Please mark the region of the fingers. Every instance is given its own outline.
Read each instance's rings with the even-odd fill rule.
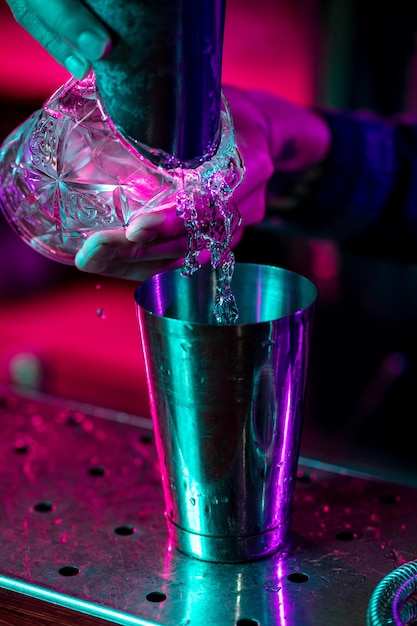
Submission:
[[[170,267],[177,267],[181,265],[187,249],[187,238],[183,235],[176,239],[148,244],[128,241],[124,231],[110,230],[93,234],[86,241],[76,256],[75,264],[78,269],[86,272],[134,280],[143,280],[143,277]]]
[[[97,271],[79,267],[76,263],[79,270],[113,278],[118,278],[137,282],[141,282],[154,275],[160,273],[181,267],[183,263],[183,259],[171,259],[167,260],[145,261],[140,263],[125,265],[121,264],[109,265],[105,267],[104,271]]]
[[[325,158],[330,147],[331,137],[330,130],[325,120],[308,107],[304,107],[267,92],[252,90],[242,90],[238,88],[227,86],[224,91],[231,107],[235,123],[236,135],[241,131],[241,144],[244,148],[246,144],[250,146],[253,152],[259,149],[269,152],[275,171],[294,172],[300,172],[316,164]]]
[[[90,236],[76,255],[75,264],[79,270],[91,273],[139,281],[143,280],[150,275],[182,266],[188,247],[188,239],[183,220],[175,215],[175,210],[170,210],[163,210],[137,217],[126,230],[108,230],[95,233]],[[210,261],[210,253],[203,249],[199,255],[199,262],[204,264]],[[240,237],[236,234],[233,242],[234,246]],[[254,197],[251,193],[249,201]]]
[[[246,226],[260,222],[264,218],[266,207],[266,183],[260,184],[245,190],[241,190],[238,195],[239,188],[236,192],[235,200],[242,218],[242,221],[239,230],[243,230]],[[232,242],[234,247],[236,244],[236,239],[235,236]]]
[[[111,38],[109,32],[101,21],[78,0],[50,0],[46,2],[42,0],[9,0],[8,3],[16,20],[62,65],[77,78],[83,78],[91,68],[91,63],[105,56],[111,50]]]
[[[176,215],[176,204],[169,204],[171,205],[160,206],[159,210],[139,216],[130,223],[126,230],[126,238],[130,241],[142,244],[146,244],[154,241],[157,239],[162,241],[185,236],[185,228],[183,219]]]

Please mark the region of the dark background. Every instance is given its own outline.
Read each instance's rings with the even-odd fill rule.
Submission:
[[[417,355],[417,266],[413,260],[398,261],[395,249],[355,248],[288,230],[269,207],[264,223],[248,229],[236,253],[237,259],[281,265],[310,277],[319,289],[302,454],[361,469],[382,472],[395,479],[417,484],[417,457],[415,453],[414,432]],[[322,104],[346,108],[367,108],[386,116],[405,111],[417,113],[415,54],[416,8],[409,2],[367,2],[290,0],[228,1],[223,67],[224,80],[240,85],[266,89],[305,105]],[[134,284],[84,275],[74,269],[46,260],[20,241],[0,215],[0,381],[9,382],[13,377],[11,359],[22,351],[39,356],[44,372],[42,387],[47,392],[142,414],[148,409],[132,299]],[[3,139],[67,78],[67,74],[11,19],[6,2],[0,2],[0,135]],[[106,326],[94,316],[97,304],[97,282],[108,312]]]

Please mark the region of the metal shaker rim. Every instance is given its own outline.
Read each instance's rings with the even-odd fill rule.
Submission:
[[[294,315],[314,305],[318,294],[317,288],[310,279],[293,271],[276,266],[253,263],[236,263],[231,285],[239,311],[239,319],[232,326],[245,326],[253,324],[268,323]],[[182,276],[180,268],[157,274],[149,278],[136,287],[134,295],[136,303],[142,310],[149,314],[181,323],[187,322],[191,325],[212,326],[218,329],[231,327],[229,324],[217,325],[212,314],[217,283],[215,270],[208,264],[203,266],[190,278]],[[213,298],[207,298],[207,293],[211,293]]]

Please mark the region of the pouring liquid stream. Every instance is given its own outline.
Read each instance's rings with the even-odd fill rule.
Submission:
[[[177,196],[177,215],[183,219],[188,237],[188,250],[181,271],[183,276],[187,278],[192,276],[200,267],[199,254],[202,250],[207,250],[210,254],[210,263],[216,274],[216,287],[213,311],[215,323],[219,325],[231,325],[237,322],[239,313],[232,287],[232,281],[235,264],[235,259],[231,246],[231,241],[234,234],[241,222],[241,217],[237,208],[231,197],[230,191],[220,170],[213,170],[207,178],[196,185],[188,186],[185,176]]]

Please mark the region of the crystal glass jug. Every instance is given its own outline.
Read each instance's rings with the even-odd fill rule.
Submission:
[[[138,215],[157,210],[168,202],[174,202],[190,233],[197,222],[201,227],[198,238],[189,238],[188,274],[197,264],[198,249],[211,246],[213,252],[227,248],[239,220],[238,212],[227,210],[228,200],[243,176],[243,166],[235,143],[232,118],[220,88],[221,44],[223,32],[224,4],[223,0],[205,0],[196,8],[192,1],[158,3],[158,7],[148,7],[149,3],[128,0],[123,4],[125,11],[120,16],[107,0],[90,0],[91,7],[118,30],[118,42],[108,58],[99,62],[84,80],[70,79],[48,99],[44,105],[7,137],[0,148],[0,205],[7,220],[19,236],[41,254],[59,262],[71,264],[86,238],[96,231],[107,229],[125,229]],[[126,22],[127,9],[137,12],[137,25],[147,10],[149,26],[146,32]],[[155,41],[164,52],[161,71],[160,55],[146,52],[146,37]],[[138,32],[144,40],[142,57],[132,53],[132,41],[137,46]],[[212,42],[210,55],[203,49],[208,40]]]

